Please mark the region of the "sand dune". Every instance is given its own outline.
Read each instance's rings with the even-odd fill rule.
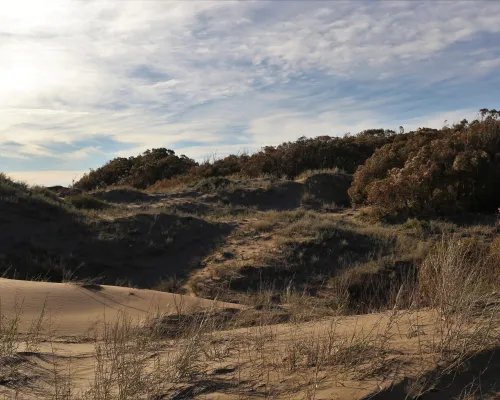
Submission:
[[[82,286],[75,283],[57,283],[0,279],[0,307],[4,316],[11,317],[17,312],[21,314],[20,330],[27,330],[34,319],[38,318],[43,311],[49,323],[52,334],[64,336],[76,336],[83,335],[98,327],[100,322],[104,321],[111,322],[124,313],[132,319],[141,319],[157,312],[167,314],[190,311],[201,308],[222,307],[230,307],[237,308],[239,305],[218,302],[182,295],[147,290],[101,285]]]
[[[209,308],[239,307],[237,305],[160,292],[109,286],[84,286],[73,283],[49,283],[0,279],[0,296],[2,317],[20,317],[21,330],[27,331],[45,309],[45,321],[49,321],[50,335],[31,349],[23,345],[23,334],[16,338],[20,345],[14,355],[4,356],[0,368],[4,377],[0,384],[0,397],[22,399],[54,399],[54,393],[68,387],[74,399],[105,399],[95,387],[105,388],[111,393],[129,393],[118,398],[134,399],[151,392],[157,396],[147,398],[213,399],[269,398],[298,399],[358,399],[362,398],[401,399],[420,392],[420,383],[438,376],[443,382],[422,398],[454,398],[468,388],[477,376],[481,376],[483,398],[498,398],[498,371],[500,367],[497,342],[497,314],[475,321],[480,325],[462,328],[459,335],[472,346],[478,339],[485,326],[489,326],[490,347],[466,357],[469,367],[458,374],[441,368],[434,343],[446,343],[451,336],[440,328],[441,319],[435,310],[399,310],[363,315],[333,317],[307,322],[249,326],[226,330],[200,330],[175,339],[158,335],[148,335],[150,331],[118,324],[104,335],[86,338],[92,332],[102,333],[103,321],[112,322],[124,314],[139,321],[159,311],[164,314],[182,313]]]

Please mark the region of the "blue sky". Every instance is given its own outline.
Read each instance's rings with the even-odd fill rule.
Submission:
[[[343,2],[339,1],[179,1],[24,1],[0,2],[0,169],[19,179],[41,184],[67,184],[89,169],[97,167],[113,157],[135,155],[151,147],[167,147],[201,161],[208,156],[258,150],[262,145],[274,145],[303,136],[336,135],[377,127],[396,129],[402,124],[407,130],[422,126],[442,127],[445,120],[451,122],[474,117],[480,107],[500,108],[500,2],[434,1]]]

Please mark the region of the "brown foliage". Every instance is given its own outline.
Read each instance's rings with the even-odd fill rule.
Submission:
[[[481,119],[469,123],[464,120],[459,124],[439,130],[424,129],[398,136],[393,143],[388,144],[377,150],[355,174],[350,194],[355,203],[374,205],[386,213],[411,215],[422,214],[442,214],[463,211],[489,212],[496,210],[500,203],[500,189],[496,183],[500,177],[500,121],[498,112],[493,110],[485,112]]]
[[[354,136],[335,137],[323,136],[312,138],[303,137],[294,142],[287,142],[275,147],[267,146],[257,153],[251,154],[231,155],[221,159],[199,164],[183,155],[179,157],[171,150],[161,148],[150,150],[136,157],[122,158],[115,158],[103,166],[84,175],[74,186],[80,189],[92,190],[113,185],[128,185],[143,189],[154,184],[158,188],[176,187],[180,182],[194,182],[201,178],[222,177],[237,174],[248,177],[271,175],[278,177],[294,178],[305,171],[338,167],[352,174],[358,166],[371,156],[376,149],[393,140],[394,132],[381,129],[371,129]]]
[[[392,141],[393,132],[380,129],[374,129],[352,136],[337,137],[323,136],[312,138],[301,137],[296,142],[287,142],[275,147],[266,145],[261,151],[252,155],[230,156],[210,164],[202,164],[193,171],[197,175],[204,177],[217,176],[224,176],[236,173],[240,173],[247,176],[254,177],[266,174],[281,177],[294,178],[306,170],[324,169],[338,167],[349,173],[353,173],[359,165],[372,155],[376,148]]]
[[[79,181],[75,183],[75,187],[85,190],[91,190],[112,185],[129,185],[138,188],[145,188],[160,180],[174,177],[185,174],[193,167],[197,165],[195,161],[183,155],[179,157],[171,150],[163,148],[148,150],[141,155],[136,157],[122,158],[115,158],[103,166],[84,175]]]

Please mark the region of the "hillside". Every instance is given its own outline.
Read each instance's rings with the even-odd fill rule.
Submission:
[[[10,398],[77,399],[207,399],[274,398],[287,399],[382,398],[495,398],[499,397],[500,306],[500,191],[495,183],[500,177],[500,112],[482,109],[477,119],[438,129],[425,129],[397,134],[380,128],[341,138],[300,139],[250,155],[232,156],[202,165],[166,149],[154,149],[136,157],[114,160],[84,176],[74,187],[31,187],[0,174],[0,394]]]
[[[306,323],[281,323],[231,307],[232,313],[225,312],[227,305],[155,292],[105,286],[84,287],[68,284],[0,280],[2,306],[8,307],[2,318],[10,330],[2,332],[0,393],[7,398],[36,399],[70,398],[75,399],[124,399],[147,398],[196,399],[280,398],[371,399],[416,398],[455,398],[463,393],[481,394],[479,398],[496,398],[498,391],[498,313],[499,299],[472,319],[464,320],[463,309],[454,314],[455,324],[444,323],[440,313],[432,310],[393,311],[348,317],[337,316]],[[16,307],[3,300],[17,298],[20,305]],[[247,326],[253,316],[254,326]]]

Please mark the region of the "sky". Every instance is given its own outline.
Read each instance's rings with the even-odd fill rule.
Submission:
[[[20,0],[0,2],[0,171],[27,182],[48,185],[67,184],[91,168],[97,168],[114,157],[136,155],[149,148],[166,147],[197,160],[259,150],[263,146],[296,140],[299,136],[341,135],[379,127],[396,130],[402,125],[407,130],[425,126],[438,128],[465,118],[473,119],[481,107],[500,109],[500,1],[430,1],[269,1],[193,0],[176,2],[147,0],[96,1]]]

